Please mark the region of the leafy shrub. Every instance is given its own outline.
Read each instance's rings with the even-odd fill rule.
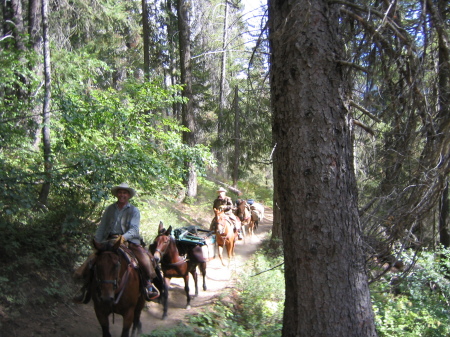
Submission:
[[[194,331],[191,327],[183,325],[179,325],[175,327],[168,329],[158,329],[153,331],[149,334],[144,334],[141,336],[146,337],[171,337],[175,336],[180,337],[195,337],[199,336],[197,332]]]
[[[407,252],[401,256],[406,265],[411,267],[410,271],[404,275],[394,275],[375,285],[372,290],[372,298],[377,328],[379,336],[410,336],[431,336],[450,336],[450,327],[448,319],[450,312],[449,306],[450,292],[449,272],[450,262],[450,251],[442,248],[435,252],[423,251],[415,262],[413,252]]]
[[[213,309],[192,317],[190,323],[196,326],[201,336],[220,336],[220,331],[226,331],[227,335],[244,337],[269,336],[281,336],[282,321],[284,302],[284,272],[281,267],[282,263],[282,256],[271,253],[264,249],[270,245],[266,244],[248,262],[240,276],[241,282],[235,287],[235,293],[225,294],[213,305]]]

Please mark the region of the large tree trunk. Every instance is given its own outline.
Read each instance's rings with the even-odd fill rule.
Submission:
[[[187,102],[182,105],[182,124],[191,131],[183,132],[183,139],[184,143],[190,146],[195,146],[196,142],[195,135],[195,116],[193,100],[192,83],[191,55],[190,50],[190,32],[188,10],[186,0],[178,0],[177,3],[178,21],[179,35],[180,62],[181,78],[181,84],[184,86],[183,91],[183,97],[187,98]],[[186,162],[186,168],[187,176],[185,180],[186,192],[186,197],[195,197],[197,194],[197,176],[195,166],[190,162]]]
[[[343,101],[348,90],[347,85],[337,61],[342,53],[338,33],[338,6],[329,5],[327,0],[301,0],[295,1],[269,0],[269,36],[271,47],[271,84],[272,106],[274,115],[273,132],[277,147],[275,152],[276,170],[274,177],[277,185],[282,224],[285,266],[286,293],[282,335],[299,337],[330,336],[376,336],[364,258],[362,254],[361,237],[357,207],[357,192],[353,164],[351,133],[352,124]]]
[[[141,0],[142,10],[142,16],[143,36],[143,40],[144,62],[144,72],[145,80],[149,82],[150,74],[150,35],[149,16],[148,9],[147,0]]]
[[[45,180],[40,191],[39,201],[41,205],[47,205],[48,196],[50,190],[52,165],[51,156],[50,129],[50,110],[51,88],[51,72],[49,42],[48,35],[47,0],[42,0],[42,21],[43,25],[44,57],[44,74],[45,78],[44,89],[43,118],[43,127],[42,131],[44,163]]]
[[[168,43],[168,70],[171,84],[177,84],[179,81],[178,68],[178,46],[174,40],[172,39],[166,42]],[[172,10],[172,0],[165,1],[165,14],[167,18],[167,36],[178,36],[177,19]],[[181,121],[182,116],[181,115],[182,105],[178,102],[174,102],[172,106],[172,114],[177,120]]]
[[[30,44],[37,55],[43,54],[42,32],[41,28],[42,14],[42,0],[30,0],[28,6],[28,18],[29,24],[28,28]],[[30,87],[28,98],[32,101],[32,108],[33,112],[32,115],[34,134],[33,147],[37,150],[41,142],[40,126],[42,123],[42,114],[40,113],[42,110],[42,103],[34,98]],[[31,70],[39,78],[43,77],[43,73],[44,71],[42,63],[37,63]]]
[[[24,43],[23,38],[25,31],[23,22],[23,18],[22,1],[20,0],[9,0],[10,5],[11,17],[13,23],[12,28],[12,35],[14,36],[15,46],[18,50],[26,50]],[[9,2],[5,2],[6,4]],[[5,7],[7,8],[7,4]]]
[[[227,59],[227,55],[226,51],[228,42],[228,14],[229,4],[227,0],[224,0],[224,20],[223,24],[222,47],[221,64],[220,81],[219,96],[218,119],[218,143],[216,156],[218,163],[218,174],[223,176],[224,172],[223,170],[224,164],[224,157],[222,152],[224,144],[224,123],[225,93],[226,66]]]
[[[281,244],[282,236],[282,223],[280,210],[278,190],[278,184],[274,184],[273,201],[273,221],[272,230],[271,243],[271,247],[276,248]],[[273,164],[273,172],[277,172],[277,166],[275,162]]]
[[[442,30],[438,29],[439,43],[439,66],[438,79],[439,97],[439,113],[440,117],[439,120],[448,120],[441,129],[443,134],[447,133],[449,122],[448,114],[450,113],[450,109],[449,105],[450,101],[450,56],[448,36],[445,29]],[[443,191],[441,196],[439,222],[439,227],[440,243],[447,248],[450,247],[450,237],[447,225],[449,209],[448,192],[448,179],[446,175],[442,175],[442,179],[445,181]],[[448,12],[446,9],[448,5],[447,0],[440,0],[438,3],[438,8],[442,21],[435,24],[443,27],[445,22],[447,22]],[[448,150],[448,141],[442,143],[447,144],[447,152]]]
[[[235,140],[234,142],[235,146],[234,151],[233,172],[232,177],[233,175],[233,185],[236,189],[239,178],[239,174],[240,150],[240,121],[239,98],[239,93],[238,86],[236,86],[235,89],[234,107],[235,117]]]
[[[444,189],[441,196],[439,211],[439,240],[440,244],[447,248],[450,247],[450,236],[447,227],[448,216],[449,210],[449,203],[448,198],[449,194],[448,187],[448,181],[447,181]]]

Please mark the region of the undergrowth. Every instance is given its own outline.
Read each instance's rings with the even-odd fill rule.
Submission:
[[[282,255],[270,248],[269,241],[265,241],[262,246],[247,263],[238,276],[239,282],[231,293],[225,294],[216,301],[212,309],[191,317],[190,322],[201,336],[214,337],[226,336],[259,337],[272,337],[281,336],[283,305],[284,307],[284,271],[282,265]]]
[[[378,337],[439,337],[450,336],[450,283],[449,279],[450,261],[450,250],[440,248],[437,252],[424,251],[415,262],[413,253],[405,252],[401,259],[412,269],[403,274],[391,274],[371,287],[372,299]],[[150,337],[166,336],[191,336],[194,332],[197,336],[212,337],[232,336],[253,337],[271,337],[281,336],[284,300],[284,273],[281,249],[271,250],[269,241],[265,241],[260,249],[250,260],[239,276],[240,281],[234,289],[225,293],[207,310],[190,318],[190,326],[181,326],[161,332],[155,331]]]
[[[448,249],[441,248],[436,251],[424,251],[417,257],[411,252],[402,253],[402,259],[406,266],[410,268],[409,272],[402,274],[390,274],[383,280],[372,286],[372,299],[378,333],[379,337],[395,337],[399,336],[412,337],[435,337],[450,336],[450,253]]]

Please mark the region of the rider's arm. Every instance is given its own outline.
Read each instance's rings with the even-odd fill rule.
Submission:
[[[127,224],[126,225],[128,229],[126,231],[123,235],[123,236],[126,241],[130,241],[139,244],[140,240],[139,228],[140,224],[140,212],[138,208],[132,206],[130,210],[132,212]]]
[[[227,197],[226,200],[226,204],[224,206],[224,211],[227,212],[233,209],[233,203],[231,198],[229,197]]]

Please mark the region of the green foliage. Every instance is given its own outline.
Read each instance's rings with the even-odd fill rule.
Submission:
[[[258,172],[252,177],[245,180],[239,182],[238,187],[243,193],[242,198],[247,199],[253,199],[257,202],[270,207],[273,205],[273,189],[270,185],[266,184],[267,182],[263,175],[264,172]]]
[[[175,327],[168,329],[160,329],[152,331],[150,334],[144,334],[141,336],[146,337],[171,337],[175,336],[180,337],[195,337],[199,336],[198,332],[194,331],[191,327],[183,325],[179,325]]]
[[[262,249],[257,252],[248,262],[240,274],[241,281],[236,287],[236,293],[226,294],[214,304],[213,309],[191,318],[190,322],[196,326],[201,336],[221,336],[219,332],[226,331],[231,336],[281,336],[282,321],[284,302],[284,271],[280,266],[282,262],[282,256],[270,250],[268,242],[265,242]],[[231,295],[232,301],[228,300]]]
[[[3,44],[6,42],[0,42],[0,114],[0,134],[3,141],[7,140],[9,145],[15,146],[11,142],[14,138],[3,138],[13,135],[19,131],[23,132],[27,131],[26,127],[29,126],[23,120],[32,116],[27,110],[31,107],[31,100],[27,99],[29,92],[34,92],[39,84],[36,74],[31,69],[37,61],[37,56],[34,52],[24,51],[18,51],[4,48]],[[18,130],[8,130],[9,127],[13,127]]]
[[[37,304],[43,304],[50,299],[64,299],[70,290],[70,283],[64,279],[71,265],[70,261],[74,258],[70,249],[71,240],[62,235],[58,223],[54,223],[50,217],[51,213],[41,213],[41,217],[35,216],[35,224],[7,226],[2,227],[2,236],[0,240],[0,273],[3,277],[0,281],[0,302],[11,306]]]
[[[140,227],[141,235],[144,239],[147,244],[151,244],[158,233],[159,222],[162,221],[166,229],[172,226],[172,228],[178,228],[186,225],[184,224],[180,224],[180,220],[178,219],[178,215],[168,203],[163,200],[157,199],[149,199],[144,202],[142,207],[140,207],[141,215],[141,223]]]
[[[212,311],[204,312],[198,315],[193,315],[190,319],[190,323],[196,326],[196,330],[199,334],[199,336],[211,337],[222,336],[224,331],[231,336],[240,336],[245,337],[256,336],[251,331],[247,331],[241,323],[241,318],[240,314],[232,304],[227,301],[220,301],[215,303]]]
[[[408,252],[401,257],[408,266],[412,266],[412,270],[404,276],[395,275],[381,283],[377,283],[372,290],[372,298],[377,328],[379,335],[388,337],[401,336],[418,337],[427,336],[434,337],[450,335],[449,315],[450,285],[449,277],[450,259],[450,251],[446,249],[440,249],[436,252],[424,251],[414,264],[412,253]]]
[[[266,252],[258,252],[249,264],[250,268],[250,273],[243,275],[243,279],[241,287],[242,311],[242,316],[246,329],[253,331],[254,336],[281,336],[281,332],[284,306],[284,269],[280,265],[282,262],[282,255],[274,258]]]
[[[200,145],[194,148],[187,147],[181,140],[181,132],[186,130],[173,119],[163,117],[160,110],[178,101],[175,95],[179,88],[175,87],[169,90],[164,90],[154,83],[137,84],[130,81],[122,91],[93,89],[87,94],[73,92],[61,93],[59,103],[62,114],[55,131],[55,151],[60,155],[61,165],[69,170],[63,170],[61,174],[69,174],[92,187],[91,198],[97,202],[105,197],[100,191],[106,190],[114,183],[122,181],[134,182],[148,193],[153,194],[168,187],[181,186],[182,179],[185,175],[184,162],[189,158],[196,164],[199,171],[204,170],[204,163],[212,163],[211,156],[206,148]],[[107,186],[106,181],[112,182]]]

